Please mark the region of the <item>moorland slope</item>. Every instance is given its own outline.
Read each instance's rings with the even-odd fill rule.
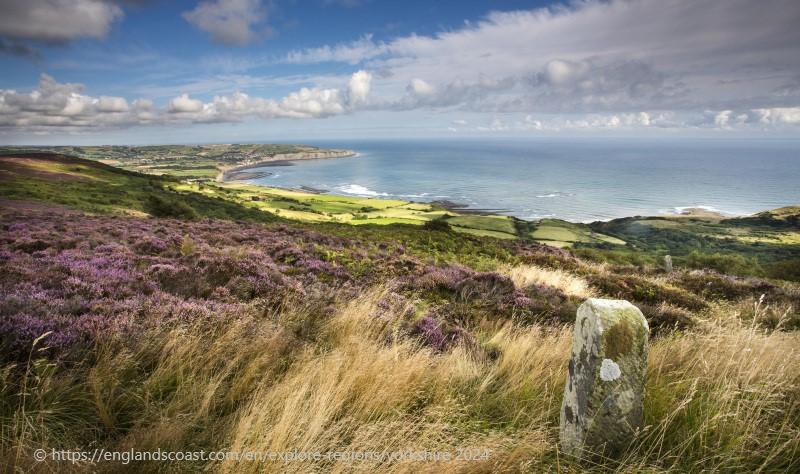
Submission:
[[[447,212],[422,222],[355,225],[329,218],[313,223],[261,208],[264,202],[287,202],[270,189],[252,199],[257,190],[183,181],[177,177],[145,175],[74,157],[17,154],[0,158],[0,355],[0,457],[3,470],[44,471],[128,470],[132,472],[258,472],[267,469],[297,472],[341,470],[504,472],[555,470],[698,472],[704,470],[786,472],[800,468],[800,314],[800,291],[795,284],[775,277],[730,275],[713,268],[730,258],[759,263],[761,273],[782,258],[778,252],[764,261],[734,254],[737,245],[760,249],[766,240],[796,232],[790,209],[733,221],[637,218],[570,228],[627,242],[575,242],[571,250],[548,246],[518,233],[505,239],[459,231],[449,221],[463,216]],[[576,306],[590,296],[628,299],[642,309],[653,330],[645,408],[647,427],[621,458],[580,466],[557,455],[558,415]],[[37,463],[35,449],[98,447],[110,450],[239,451],[457,451],[474,448],[479,456],[422,463],[378,459],[284,463],[197,460],[183,463]],[[647,235],[673,222],[698,239],[671,273],[654,264],[679,238],[658,241]],[[311,194],[291,205],[314,208],[327,217],[348,213],[355,204]],[[780,241],[781,251],[797,252],[792,241]],[[364,200],[356,204],[380,210],[380,201]],[[745,236],[764,228],[756,241]]]

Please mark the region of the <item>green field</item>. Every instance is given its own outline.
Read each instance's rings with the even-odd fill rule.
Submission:
[[[0,147],[0,154],[9,154],[39,152],[55,153],[98,161],[125,169],[148,174],[173,176],[181,178],[202,179],[212,179],[216,177],[220,167],[229,166],[236,166],[246,162],[262,160],[280,154],[320,150],[318,148],[304,145],[278,144],[213,144],[206,145],[115,146],[66,146],[44,147]]]
[[[588,244],[600,244],[625,245],[625,241],[615,237],[592,231],[590,227],[583,224],[577,224],[555,219],[542,219],[536,223],[534,230],[529,235],[536,241],[560,247],[570,247],[577,243]]]

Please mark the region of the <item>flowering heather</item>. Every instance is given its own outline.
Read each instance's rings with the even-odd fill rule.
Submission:
[[[0,301],[0,334],[6,359],[24,359],[33,340],[48,332],[42,343],[55,355],[77,346],[88,346],[105,337],[133,336],[143,328],[206,318],[233,318],[245,311],[265,311],[290,298],[297,300],[322,299],[326,308],[337,295],[347,299],[356,296],[362,288],[399,277],[413,283],[397,285],[396,297],[384,304],[403,306],[402,317],[411,323],[415,318],[411,299],[437,288],[450,292],[453,298],[496,309],[508,314],[511,307],[529,305],[529,300],[505,277],[492,273],[480,273],[463,266],[426,266],[417,258],[407,255],[401,243],[350,240],[285,225],[264,226],[260,224],[210,220],[192,221],[91,216],[62,210],[6,209],[3,215],[3,236],[0,240],[0,286],[3,292]]]
[[[442,329],[442,325],[432,315],[426,315],[415,323],[412,333],[420,335],[420,336],[425,344],[439,350],[443,350],[446,346],[447,339]]]
[[[433,348],[443,347],[435,327],[469,332],[483,321],[500,320],[570,322],[580,301],[551,286],[535,285],[519,288],[506,276],[493,272],[480,272],[456,263],[435,263],[409,248],[420,243],[410,240],[375,238],[366,232],[345,237],[310,230],[310,226],[206,220],[151,219],[90,215],[59,209],[3,208],[0,241],[0,342],[4,359],[26,359],[32,340],[48,332],[42,343],[54,357],[72,348],[87,347],[106,337],[133,337],[145,327],[175,324],[198,319],[234,319],[249,311],[265,315],[289,300],[317,308],[322,319],[336,301],[357,298],[365,288],[388,283],[391,290],[378,306],[382,313],[400,315],[407,330],[422,335]],[[734,278],[710,272],[674,272],[667,284],[642,272],[633,276],[627,269],[596,270],[562,250],[548,249],[535,244],[514,243],[509,246],[521,261],[581,270],[588,282],[602,294],[629,299],[640,305],[654,325],[685,325],[695,310],[705,307],[704,297],[737,300],[766,294],[766,302],[798,306],[798,293],[761,280]],[[426,308],[427,315],[421,319],[415,308]]]
[[[46,333],[43,343],[54,354],[76,345],[92,344],[99,337],[133,333],[143,327],[204,318],[234,317],[257,301],[262,305],[276,305],[286,297],[329,292],[345,287],[370,283],[367,278],[354,283],[347,268],[338,262],[359,254],[349,250],[342,240],[308,231],[281,226],[268,229],[260,225],[218,221],[185,221],[92,216],[64,211],[4,210],[3,233],[0,239],[0,333],[4,358],[24,359],[34,339]],[[392,258],[388,250],[377,251],[377,259]],[[186,250],[186,236],[192,240],[192,252]],[[331,248],[339,253],[330,257]]]

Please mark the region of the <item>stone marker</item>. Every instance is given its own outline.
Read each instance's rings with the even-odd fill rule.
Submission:
[[[649,327],[639,308],[624,300],[589,299],[578,308],[574,330],[572,351],[560,417],[560,439],[562,452],[579,458],[592,453],[614,456],[627,446],[643,422],[643,406]]]
[[[673,270],[673,266],[672,259],[670,255],[666,255],[664,258],[664,268],[667,273],[671,273]]]

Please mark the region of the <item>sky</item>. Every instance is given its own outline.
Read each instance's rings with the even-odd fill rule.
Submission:
[[[0,0],[0,144],[127,144],[272,142],[322,139],[629,136],[706,137],[800,137],[800,0],[585,0],[568,2],[505,0],[418,1],[348,0]]]

